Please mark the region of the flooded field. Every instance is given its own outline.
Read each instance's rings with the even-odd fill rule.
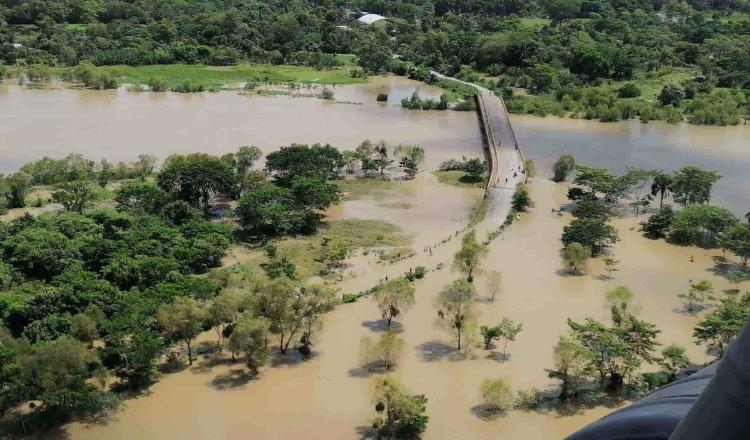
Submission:
[[[133,93],[121,89],[114,91],[73,90],[69,89],[35,90],[8,84],[0,87],[0,172],[13,171],[25,163],[45,156],[60,157],[74,151],[96,160],[106,158],[111,161],[133,160],[140,154],[150,154],[163,158],[172,153],[205,152],[221,154],[235,151],[240,145],[255,145],[266,151],[294,143],[329,143],[340,149],[352,149],[365,139],[386,141],[391,144],[415,143],[428,149],[425,166],[430,168],[449,158],[480,154],[482,138],[474,112],[407,111],[400,108],[400,100],[418,89],[423,96],[438,96],[440,90],[402,77],[376,78],[367,85],[334,87],[335,97],[340,103],[311,98],[295,98],[287,96],[240,96],[238,92],[223,92],[211,94]],[[390,103],[376,103],[377,93],[389,93]],[[320,89],[301,92],[319,93]]]
[[[601,280],[602,269],[594,264],[583,277],[560,275],[559,233],[570,218],[549,215],[550,209],[564,202],[565,186],[539,181],[530,186],[537,207],[493,244],[484,268],[503,271],[503,289],[495,302],[481,301],[479,323],[495,323],[505,315],[524,324],[524,329],[510,349],[510,360],[501,361],[478,348],[469,356],[457,356],[447,335],[435,327],[434,299],[443,285],[459,276],[447,269],[431,273],[417,284],[417,304],[395,323],[407,345],[406,354],[393,373],[415,392],[427,394],[430,420],[425,437],[431,439],[472,438],[560,438],[615,408],[604,406],[567,413],[514,411],[493,421],[481,420],[472,409],[480,403],[478,391],[482,379],[503,377],[517,390],[552,386],[543,369],[552,363],[552,348],[566,328],[566,319],[605,318],[604,291],[621,284],[632,287],[642,317],[656,323],[662,332],[658,339],[662,344],[676,343],[689,347],[688,354],[695,363],[709,360],[700,347],[692,344],[690,333],[697,319],[674,311],[682,304],[676,293],[684,291],[691,276],[712,280],[719,290],[728,286],[725,280],[712,274],[715,253],[677,247],[646,239],[632,229],[636,219],[617,220],[616,225],[623,239],[613,250],[622,265],[614,280]],[[369,379],[358,367],[358,347],[361,336],[385,329],[374,302],[367,298],[355,303],[342,306],[327,316],[315,344],[316,356],[309,362],[284,361],[265,369],[260,378],[252,381],[243,376],[241,365],[225,365],[209,357],[186,371],[164,376],[145,396],[129,401],[126,408],[105,425],[71,425],[67,431],[73,439],[176,438],[355,438],[374,413],[368,399]],[[416,263],[432,267],[439,261],[447,261],[455,250],[455,242],[439,248],[432,257],[423,254],[395,265],[367,268],[367,273],[343,283],[344,291],[364,289],[385,275],[395,276]],[[483,297],[487,295],[480,278],[477,283]]]
[[[559,235],[571,217],[551,215],[550,210],[564,204],[567,186],[536,178],[529,187],[535,208],[493,242],[482,266],[503,273],[502,291],[494,302],[483,300],[478,305],[480,324],[496,324],[504,315],[524,324],[523,330],[509,349],[509,360],[478,348],[466,356],[457,356],[447,333],[437,328],[434,301],[443,285],[461,276],[448,268],[460,241],[454,234],[466,226],[471,208],[482,198],[481,189],[444,186],[428,171],[379,198],[366,197],[346,202],[328,213],[333,218],[362,218],[388,221],[412,236],[416,256],[394,264],[374,264],[374,256],[356,256],[339,287],[342,293],[364,291],[386,277],[395,277],[418,265],[429,268],[428,277],[417,282],[416,305],[393,323],[408,347],[393,373],[413,392],[426,394],[429,418],[425,439],[561,438],[627,402],[565,411],[514,411],[490,421],[479,417],[475,408],[480,403],[479,385],[486,378],[504,378],[515,390],[548,389],[553,386],[544,369],[552,366],[552,348],[567,328],[566,318],[607,320],[604,292],[622,284],[632,288],[641,317],[657,324],[660,343],[684,345],[693,363],[710,360],[701,347],[693,344],[691,333],[697,319],[679,312],[689,280],[709,279],[719,292],[730,285],[716,270],[715,258],[721,252],[679,247],[641,237],[635,218],[614,219],[621,238],[612,251],[621,264],[613,280],[605,279],[599,263],[594,261],[583,276],[571,277],[561,272]],[[163,157],[170,153],[199,151],[218,154],[235,150],[240,145],[257,145],[267,151],[292,142],[328,142],[340,148],[353,148],[364,139],[419,144],[426,149],[425,171],[433,170],[445,159],[482,155],[482,140],[474,113],[404,111],[395,103],[419,87],[423,94],[435,96],[440,91],[400,78],[379,78],[366,85],[335,87],[336,100],[363,104],[334,103],[308,98],[239,96],[234,92],[200,95],[161,95],[63,90],[29,90],[7,85],[0,88],[0,171],[12,171],[25,162],[47,155],[60,157],[74,150],[96,159],[131,160],[143,152]],[[358,367],[360,337],[379,333],[385,329],[374,301],[364,298],[355,303],[343,305],[325,317],[323,327],[314,339],[314,357],[304,363],[294,356],[275,358],[257,379],[249,379],[240,363],[232,364],[222,357],[203,356],[193,367],[164,376],[143,395],[127,400],[124,408],[102,424],[69,424],[58,435],[72,439],[108,439],[302,438],[347,439],[359,437],[375,414],[369,398],[370,377]],[[750,132],[746,126],[722,129],[635,123],[601,124],[593,122],[513,116],[514,127],[527,156],[536,159],[542,176],[561,153],[573,153],[580,162],[621,171],[627,166],[672,169],[688,163],[718,170],[724,177],[716,186],[714,201],[743,214],[750,206],[747,196]],[[391,103],[377,104],[375,95],[389,92]],[[475,282],[483,299],[488,295],[482,276]],[[454,235],[431,254],[422,250]],[[213,332],[204,335],[204,342],[214,341]]]

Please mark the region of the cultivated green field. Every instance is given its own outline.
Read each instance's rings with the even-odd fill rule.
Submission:
[[[110,67],[115,70],[121,83],[137,84],[146,84],[150,78],[159,78],[165,81],[170,88],[185,82],[202,83],[208,88],[218,88],[232,82],[259,82],[282,83],[290,82],[316,84],[352,84],[366,82],[364,78],[352,78],[349,73],[352,67],[346,66],[325,70],[317,70],[312,67],[281,65],[257,64],[253,63],[222,67],[199,65],[184,65],[180,64],[170,65],[128,66],[123,65]]]

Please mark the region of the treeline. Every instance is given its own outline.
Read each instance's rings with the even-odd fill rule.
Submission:
[[[136,390],[149,386],[156,378],[160,368],[173,368],[194,361],[194,339],[202,332],[213,328],[218,334],[218,350],[228,347],[234,357],[240,356],[254,374],[269,359],[269,340],[275,340],[282,355],[292,347],[309,356],[311,336],[320,317],[337,303],[335,292],[321,286],[304,284],[293,262],[268,240],[279,236],[314,233],[319,227],[323,211],[341,198],[337,183],[343,170],[361,167],[366,176],[380,168],[381,173],[397,159],[407,176],[413,177],[425,151],[417,146],[363,142],[356,150],[343,153],[329,145],[289,145],[267,155],[265,170],[253,169],[262,152],[256,147],[246,147],[219,157],[206,154],[172,155],[158,169],[152,156],[140,156],[138,161],[111,166],[72,155],[60,160],[45,158],[26,165],[5,180],[24,181],[5,196],[24,201],[31,184],[50,185],[53,201],[62,204],[65,210],[19,218],[0,225],[0,413],[4,419],[0,432],[54,425],[71,418],[94,417],[117,407],[123,390]],[[199,277],[219,265],[231,244],[238,239],[262,243],[268,261],[261,265],[262,271],[241,274],[242,290],[224,289],[241,266]],[[316,258],[333,274],[354,248],[349,242],[322,238]],[[179,342],[186,348],[186,357],[172,347]],[[14,410],[33,401],[32,412]],[[106,186],[107,199],[100,198]],[[232,210],[230,200],[238,201]]]
[[[97,163],[78,154],[72,154],[63,159],[55,159],[47,157],[24,165],[19,171],[6,176],[0,175],[0,212],[4,212],[8,209],[25,207],[28,203],[27,198],[28,193],[33,185],[58,186],[74,182],[94,182],[103,189],[110,182],[131,179],[143,179],[153,174],[157,159],[149,155],[140,155],[137,161],[129,163],[124,162],[112,163],[104,159]]]
[[[278,235],[315,232],[320,222],[322,211],[341,196],[335,183],[345,165],[342,153],[328,145],[290,145],[266,156],[266,170],[252,169],[261,152],[253,146],[220,157],[204,154],[170,155],[157,172],[153,158],[142,155],[136,163],[104,168],[75,154],[61,160],[46,158],[26,165],[16,174],[29,183],[53,185],[52,201],[61,203],[66,210],[33,217],[28,215],[0,225],[0,401],[2,415],[22,404],[34,402],[28,415],[25,409],[4,421],[1,431],[53,425],[70,418],[95,416],[118,406],[120,390],[144,388],[155,380],[160,364],[179,365],[183,356],[168,347],[181,341],[187,348],[187,363],[193,362],[193,338],[212,327],[219,331],[219,349],[225,337],[233,355],[242,355],[247,365],[255,372],[268,358],[267,339],[278,338],[282,354],[302,340],[299,351],[309,353],[309,339],[317,319],[337,302],[333,292],[318,286],[302,286],[290,261],[266,246],[269,261],[260,273],[252,273],[248,294],[221,293],[221,277],[196,277],[219,265],[231,243],[239,238],[263,241]],[[350,253],[352,248],[324,243],[321,258],[332,268]],[[114,181],[107,207],[96,206],[98,181]],[[229,222],[211,222],[211,217],[232,216],[243,229],[238,229]],[[421,149],[401,147],[404,156],[418,159]],[[226,200],[238,199],[236,211],[224,212]],[[23,201],[24,189],[16,195]]]
[[[566,114],[609,121],[635,117],[707,124],[735,124],[748,114],[747,99],[741,90],[750,88],[750,36],[749,8],[742,2],[638,2],[543,0],[523,3],[504,2],[426,0],[418,2],[357,1],[352,4],[336,1],[320,5],[303,2],[250,2],[230,6],[216,0],[158,3],[139,1],[128,3],[103,0],[84,2],[37,0],[0,6],[0,16],[9,26],[0,26],[0,56],[4,64],[75,66],[87,60],[95,65],[134,65],[175,63],[225,65],[245,60],[274,63],[304,64],[326,69],[340,63],[334,54],[355,53],[361,67],[370,72],[390,71],[429,78],[429,68],[468,79],[481,79],[473,71],[501,77],[481,81],[499,92],[516,86],[529,89],[535,96],[509,99],[511,110],[537,114]],[[653,81],[683,89],[685,98],[669,103],[638,97],[630,85],[623,91],[623,82],[633,80]],[[363,26],[347,11],[380,12],[389,18],[384,26]],[[98,87],[112,82],[103,73],[93,84]]]
[[[509,89],[502,89],[509,111],[543,116],[550,115],[588,119],[595,119],[601,122],[612,122],[637,118],[644,123],[653,120],[663,120],[670,123],[688,122],[701,125],[736,125],[742,123],[748,114],[749,102],[745,92],[738,90],[716,89],[705,77],[699,76],[683,81],[679,84],[665,84],[654,101],[641,97],[641,89],[634,83],[628,82],[619,86],[609,85],[590,87],[571,86],[545,89],[546,93],[530,96],[516,95]],[[520,82],[514,85],[528,86],[528,83]],[[700,89],[694,86],[700,83]]]
[[[190,63],[231,64],[243,59],[327,66],[335,63],[334,53],[360,53],[363,65],[385,71],[390,61],[386,54],[395,52],[416,63],[455,74],[467,65],[491,74],[518,72],[521,76],[534,77],[538,86],[586,84],[601,79],[629,79],[636,71],[656,71],[664,67],[697,66],[709,80],[722,87],[747,87],[750,77],[746,69],[749,20],[744,2],[631,2],[559,0],[518,3],[510,2],[425,0],[418,2],[357,1],[352,4],[336,1],[317,6],[304,2],[253,2],[229,6],[215,0],[159,3],[140,1],[126,3],[107,0],[94,0],[87,2],[38,0],[3,4],[0,15],[8,25],[0,33],[4,63],[14,65],[17,61],[72,66],[86,59],[97,65]],[[382,13],[389,18],[386,28],[359,26],[347,10]],[[527,20],[517,17],[546,17],[552,22]]]

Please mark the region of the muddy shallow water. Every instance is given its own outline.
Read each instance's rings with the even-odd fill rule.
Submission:
[[[641,316],[662,329],[659,342],[684,345],[694,363],[710,359],[690,338],[696,318],[679,313],[681,301],[676,294],[686,291],[690,279],[710,279],[718,292],[729,287],[725,279],[714,274],[716,252],[682,248],[643,238],[635,228],[639,219],[615,219],[622,240],[613,248],[621,267],[613,280],[605,280],[600,262],[592,262],[585,276],[573,277],[560,273],[559,236],[569,217],[548,214],[565,201],[566,186],[539,179],[529,186],[536,207],[493,243],[484,264],[485,269],[503,271],[502,291],[495,302],[479,302],[480,324],[496,324],[504,315],[524,324],[524,329],[510,348],[511,359],[503,361],[479,348],[469,357],[457,357],[446,334],[435,327],[434,299],[443,285],[460,276],[446,268],[417,282],[417,304],[395,322],[408,349],[393,373],[412,391],[427,394],[429,422],[425,439],[486,438],[559,438],[613,410],[616,404],[566,413],[514,411],[494,420],[481,420],[473,410],[479,403],[479,384],[486,378],[504,377],[515,390],[552,387],[543,368],[551,367],[553,346],[566,328],[566,319],[607,318],[603,292],[621,284],[631,287]],[[141,152],[163,157],[170,153],[200,151],[218,154],[235,150],[240,145],[256,144],[267,151],[292,142],[329,142],[340,148],[352,148],[365,138],[423,145],[427,153],[424,169],[433,170],[442,160],[483,154],[477,119],[474,113],[403,111],[395,103],[419,87],[423,94],[438,95],[435,89],[399,78],[377,78],[367,85],[336,87],[336,100],[363,104],[338,104],[307,98],[239,96],[232,92],[205,95],[147,94],[61,90],[29,90],[10,85],[0,87],[0,171],[12,171],[25,162],[47,155],[60,157],[74,150],[96,159],[132,160]],[[142,396],[127,401],[125,408],[103,425],[69,424],[64,430],[72,439],[356,438],[374,415],[369,396],[369,379],[357,368],[360,337],[384,330],[375,305],[369,298],[340,307],[325,317],[323,328],[315,338],[313,359],[307,362],[277,359],[255,380],[245,377],[241,365],[204,357],[188,370],[164,376]],[[712,128],[629,123],[614,124],[512,116],[513,125],[528,157],[536,159],[541,175],[560,154],[573,153],[581,162],[620,171],[627,165],[672,169],[689,162],[717,170],[726,177],[717,184],[714,200],[742,213],[750,207],[745,172],[750,160],[748,127]],[[459,241],[456,237],[429,254],[421,251],[465,226],[469,210],[481,196],[481,190],[442,186],[430,173],[422,173],[414,181],[402,184],[402,190],[377,200],[368,198],[346,202],[331,212],[338,218],[369,218],[392,222],[413,236],[417,256],[395,264],[373,264],[374,257],[357,256],[340,287],[342,292],[361,292],[387,276],[394,277],[419,264],[430,269],[450,261]],[[387,91],[393,102],[376,104],[376,94]],[[483,297],[487,293],[482,276],[476,283]]]
[[[559,274],[559,233],[570,218],[550,215],[549,210],[564,201],[565,186],[541,181],[529,186],[537,207],[492,244],[484,268],[503,271],[503,288],[495,302],[479,302],[480,323],[495,323],[506,315],[524,324],[524,329],[510,348],[511,359],[503,361],[478,348],[468,357],[457,356],[447,335],[435,327],[434,299],[443,285],[459,276],[449,270],[430,273],[426,279],[417,282],[417,305],[394,322],[407,344],[406,353],[394,372],[412,391],[427,394],[429,422],[425,439],[485,438],[560,438],[614,409],[607,406],[567,413],[515,411],[491,421],[480,419],[472,409],[479,403],[478,388],[484,378],[503,377],[516,389],[545,388],[553,385],[543,370],[552,363],[552,348],[566,328],[566,318],[580,319],[590,316],[605,320],[604,291],[620,284],[632,287],[642,317],[655,322],[662,331],[659,342],[685,345],[693,362],[709,360],[701,348],[692,344],[690,332],[697,319],[677,312],[681,305],[676,293],[684,291],[690,278],[707,278],[719,289],[728,287],[726,281],[712,274],[714,252],[675,247],[660,241],[647,240],[631,229],[635,222],[634,218],[615,221],[623,239],[613,251],[622,264],[614,280],[601,280],[602,268],[593,263],[584,276],[572,277]],[[264,370],[260,379],[249,381],[243,377],[241,365],[214,365],[210,357],[199,361],[195,367],[179,373],[164,376],[146,396],[126,402],[128,406],[106,425],[71,425],[67,432],[75,439],[176,438],[355,438],[374,414],[368,398],[369,380],[358,368],[357,355],[361,336],[384,330],[374,303],[368,298],[355,303],[342,306],[327,316],[315,344],[316,356],[309,362],[280,362]],[[347,280],[343,287],[349,291],[368,286],[386,274],[397,275],[408,266],[418,264],[433,267],[436,262],[449,260],[457,242],[439,248],[432,257],[421,254],[412,260],[389,266],[376,266],[357,278]],[[486,295],[482,278],[476,281],[482,295]]]

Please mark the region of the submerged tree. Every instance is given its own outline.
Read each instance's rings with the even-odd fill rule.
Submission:
[[[487,248],[477,241],[475,231],[471,230],[464,235],[462,242],[462,246],[456,253],[454,257],[454,268],[466,274],[467,282],[472,282],[474,274],[479,271],[480,261],[483,256],[487,254]]]
[[[576,242],[590,249],[592,255],[596,256],[600,254],[619,240],[618,234],[614,227],[608,224],[606,220],[595,218],[576,218],[569,225],[564,227],[561,239],[563,244],[567,245]]]
[[[229,338],[229,344],[230,350],[234,353],[242,353],[245,357],[245,363],[255,376],[258,372],[259,368],[267,362],[268,356],[268,344],[267,339],[269,324],[267,320],[263,318],[254,316],[250,313],[246,312],[238,318]]]
[[[619,270],[617,266],[619,264],[619,260],[614,259],[614,257],[606,256],[601,259],[604,265],[604,269],[607,274],[608,279],[613,279],[613,273]]]
[[[320,284],[311,284],[301,288],[301,293],[304,299],[304,306],[302,311],[303,321],[303,326],[302,345],[300,348],[301,353],[306,356],[309,355],[313,332],[320,326],[322,316],[332,310],[338,302],[335,291]]]
[[[714,290],[712,284],[707,280],[703,280],[699,282],[691,284],[688,293],[678,294],[678,297],[686,300],[686,309],[689,313],[693,314],[707,307],[707,301],[714,299],[712,296]]]
[[[413,179],[419,170],[419,164],[423,162],[425,157],[425,152],[422,147],[414,145],[405,145],[401,144],[394,148],[394,154],[399,160],[399,164],[403,167],[408,178]]]
[[[612,321],[615,326],[619,328],[624,326],[627,320],[634,312],[632,304],[633,294],[629,288],[625,286],[619,286],[607,292],[606,293],[606,302],[610,312]]]
[[[588,350],[575,340],[567,337],[561,336],[553,351],[554,361],[554,368],[546,370],[549,377],[560,381],[561,385],[559,399],[564,400],[577,391],[581,384],[585,382],[585,378],[588,374],[588,370],[594,354]]]
[[[490,295],[490,300],[494,301],[497,294],[499,294],[502,290],[502,272],[493,270],[486,273],[486,279],[487,289]]]
[[[671,175],[663,172],[664,171],[656,171],[653,177],[651,188],[651,196],[656,197],[658,194],[659,198],[659,207],[661,210],[664,206],[664,198],[669,194],[673,179]]]
[[[429,418],[425,413],[427,400],[424,395],[412,395],[395,379],[391,377],[383,377],[375,380],[373,386],[373,400],[378,416],[373,422],[373,427],[376,431],[377,438],[386,439],[405,439],[418,438],[425,429]]]
[[[637,368],[644,362],[650,362],[654,360],[653,353],[657,345],[656,338],[659,332],[654,325],[630,316],[622,327],[609,327],[589,317],[584,323],[577,323],[569,319],[570,338],[590,353],[589,360],[589,371],[595,372],[601,386],[608,384],[610,389],[619,390]]]
[[[279,336],[279,351],[283,354],[287,352],[289,346],[303,326],[302,305],[298,289],[289,279],[280,278],[259,284],[255,290],[256,297],[255,306],[257,314],[268,319],[273,329]]]
[[[571,155],[562,155],[553,165],[552,169],[553,171],[553,181],[557,182],[561,182],[566,180],[570,173],[574,171],[576,167],[576,163],[574,157]]]
[[[490,350],[491,346],[492,346],[492,342],[500,337],[500,330],[498,326],[480,326],[480,333],[484,340],[484,350]]]
[[[387,370],[391,369],[402,353],[405,347],[405,343],[403,339],[399,338],[396,332],[389,330],[373,341],[369,336],[363,336],[360,343],[360,357],[363,368],[370,370],[377,367],[381,367]]]
[[[507,349],[509,343],[514,341],[523,328],[523,325],[520,323],[516,323],[512,320],[508,318],[504,317],[498,326],[499,333],[499,337],[504,340],[503,353],[503,358],[506,359],[508,358]]]
[[[474,304],[476,300],[476,292],[472,284],[466,280],[460,279],[444,287],[439,296],[436,304],[438,308],[439,324],[445,328],[456,340],[457,349],[461,351],[462,341],[469,326],[475,322]]]
[[[515,396],[510,386],[502,379],[485,379],[480,386],[480,393],[483,400],[483,406],[486,411],[495,412],[501,412],[509,410],[513,408],[515,404]]]
[[[728,229],[720,234],[718,238],[718,242],[721,247],[729,250],[739,257],[742,263],[743,267],[747,267],[748,260],[750,259],[750,225],[737,223]]]
[[[723,357],[729,345],[744,327],[750,317],[750,294],[746,294],[739,300],[733,297],[723,298],[717,308],[705,316],[696,326],[693,332],[693,336],[698,343],[708,343],[709,348],[716,350],[719,357]]]
[[[236,322],[245,297],[240,293],[227,290],[215,297],[208,309],[209,320],[218,337],[217,345],[220,352],[222,349],[222,342],[225,331],[228,326]]]
[[[383,318],[387,320],[389,328],[393,319],[412,307],[415,302],[415,288],[406,278],[397,278],[378,286],[374,294],[374,299],[376,302]]]
[[[674,380],[677,374],[681,369],[685,368],[690,364],[690,360],[685,353],[686,352],[685,348],[673,344],[665,347],[661,352],[662,357],[658,361],[659,365],[666,371],[669,376],[670,380]]]
[[[525,187],[521,186],[521,187],[517,189],[512,198],[512,209],[518,212],[522,212],[527,210],[527,208],[532,207],[533,203],[529,194]]]
[[[691,205],[708,203],[710,199],[712,187],[721,177],[716,171],[707,171],[695,166],[686,166],[674,173],[670,187],[674,200],[678,203],[686,207]]]
[[[573,274],[578,274],[581,266],[591,258],[591,250],[577,242],[572,242],[564,247],[563,252],[563,259],[569,270]]]

